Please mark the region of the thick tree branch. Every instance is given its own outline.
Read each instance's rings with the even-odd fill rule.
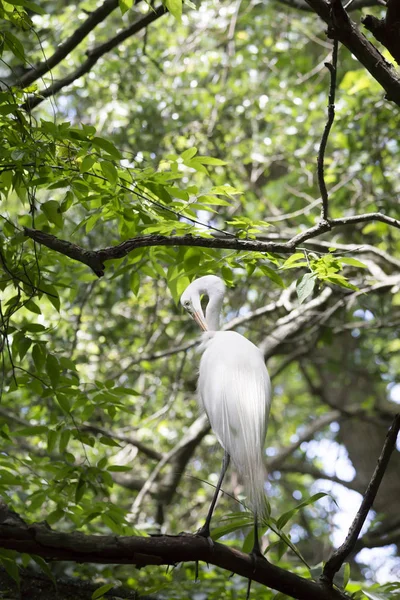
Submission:
[[[387,434],[385,442],[376,467],[363,498],[361,505],[351,526],[344,542],[333,554],[325,565],[320,581],[331,584],[334,576],[339,570],[343,563],[353,550],[356,544],[359,535],[366,518],[372,506],[389,462],[392,453],[396,446],[396,442],[400,427],[400,413],[395,418]]]
[[[51,85],[41,90],[38,95],[30,96],[23,105],[24,110],[30,111],[45,99],[56,94],[60,90],[69,85],[82,76],[90,71],[100,58],[127,38],[137,33],[168,12],[164,5],[161,5],[155,9],[150,9],[147,15],[135,22],[112,38],[89,52],[87,60],[79,67],[74,71],[62,79],[55,82]]]
[[[365,7],[381,6],[385,4],[384,0],[355,0],[351,4],[348,10],[353,11],[359,10]],[[311,12],[312,10],[305,0],[276,0],[280,3],[290,7],[296,10],[301,10],[307,12]]]
[[[137,248],[157,246],[179,246],[198,247],[240,250],[248,251],[280,253],[291,253],[306,241],[316,237],[336,227],[377,221],[385,223],[400,230],[400,220],[391,217],[382,213],[366,213],[360,215],[338,218],[327,221],[321,221],[316,225],[305,231],[293,237],[288,242],[267,242],[255,240],[238,239],[234,237],[201,237],[188,234],[183,236],[147,235],[132,238],[114,246],[95,251],[85,249],[68,241],[60,239],[53,235],[42,231],[25,227],[24,234],[33,240],[73,259],[89,266],[98,277],[104,276],[104,262],[108,260],[122,259]]]
[[[80,563],[131,564],[140,567],[148,565],[171,565],[188,561],[204,561],[262,584],[298,600],[345,600],[348,596],[323,584],[306,579],[271,564],[267,561],[259,558],[255,559],[239,551],[215,542],[211,548],[206,539],[193,535],[145,537],[125,536],[85,535],[81,533],[63,533],[54,531],[44,524],[27,525],[17,514],[10,512],[3,503],[0,513],[0,547],[36,555],[48,560],[57,561],[69,560]]]
[[[396,0],[388,0],[387,5],[387,12],[384,19],[378,19],[371,15],[367,15],[362,21],[364,25],[374,36],[374,37],[386,47],[395,59],[398,64],[400,64],[400,3]]]
[[[400,106],[400,78],[393,66],[388,63],[374,45],[370,43],[364,35],[359,30],[357,26],[349,17],[340,0],[332,0],[331,4],[323,0],[306,0],[309,6],[327,23],[332,34],[355,55],[360,62],[380,84],[386,92],[386,99],[394,102]]]

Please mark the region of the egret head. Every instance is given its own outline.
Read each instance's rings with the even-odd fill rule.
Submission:
[[[216,330],[218,327],[219,312],[221,307],[225,291],[225,284],[219,277],[212,275],[207,275],[196,280],[191,283],[182,294],[180,301],[182,305],[186,310],[198,324],[203,331],[212,330]],[[206,310],[206,318],[204,315],[201,304],[201,294],[205,294],[210,298]]]

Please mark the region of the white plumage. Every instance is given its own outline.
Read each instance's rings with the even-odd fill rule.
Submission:
[[[181,302],[204,331],[200,348],[203,352],[200,364],[198,387],[199,402],[206,412],[213,430],[220,444],[232,459],[244,482],[250,506],[259,517],[265,516],[265,499],[264,486],[266,473],[264,468],[263,451],[271,400],[271,389],[269,376],[261,353],[257,347],[245,337],[233,331],[217,331],[219,327],[219,317],[225,290],[225,286],[221,279],[215,276],[205,276],[191,283],[182,295]],[[201,294],[206,294],[209,299],[204,317],[200,302]]]

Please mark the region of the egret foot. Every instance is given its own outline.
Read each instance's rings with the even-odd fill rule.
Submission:
[[[261,550],[259,541],[258,537],[257,526],[255,526],[255,531],[256,535],[255,535],[253,547],[249,555],[252,563],[253,569],[253,573],[255,572],[257,564],[257,559],[261,558],[265,561],[268,561],[264,555]],[[249,578],[248,583],[246,596],[246,600],[249,600],[252,580],[253,579]]]
[[[210,549],[214,549],[214,543],[211,537],[210,533],[210,529],[207,523],[205,523],[194,535],[202,537],[206,539],[209,545]]]

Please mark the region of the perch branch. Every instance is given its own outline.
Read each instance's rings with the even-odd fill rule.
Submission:
[[[86,535],[79,532],[67,533],[53,531],[48,525],[41,523],[27,524],[1,501],[0,510],[0,547],[40,556],[45,559],[55,561],[73,561],[78,563],[131,564],[140,567],[148,565],[172,565],[186,561],[203,561],[239,575],[253,580],[298,600],[342,600],[350,598],[341,592],[310,580],[301,577],[259,558],[255,558],[216,542],[211,547],[205,539],[197,535],[162,536],[146,537],[142,536]]]

